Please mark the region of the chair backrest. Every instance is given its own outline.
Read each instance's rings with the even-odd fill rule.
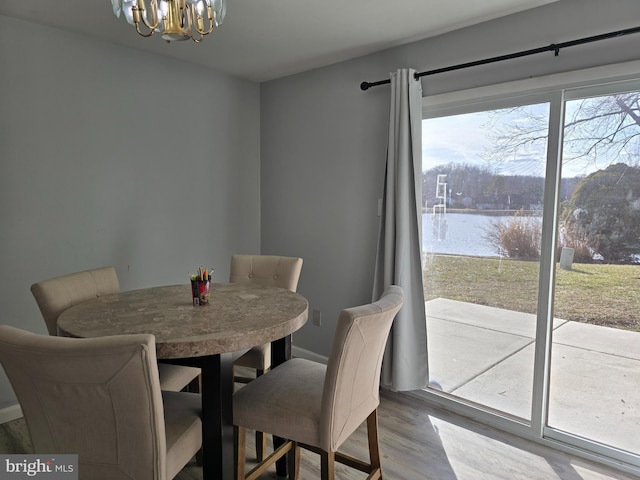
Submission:
[[[265,255],[234,255],[231,257],[230,272],[230,283],[255,283],[261,285],[283,288],[296,292],[303,262],[302,258]]]
[[[112,266],[68,274],[36,283],[31,286],[31,291],[40,309],[50,335],[57,335],[57,320],[61,313],[72,306],[105,295],[119,292],[120,288],[116,271]]]
[[[379,406],[379,385],[382,360],[389,333],[393,322],[404,301],[403,291],[400,287],[392,285],[385,290],[381,298],[374,303],[346,309],[340,313],[327,366],[322,401],[320,424],[320,447],[327,451],[335,451],[353,432]]]
[[[96,480],[166,480],[166,444],[163,405],[158,376],[154,337],[150,335],[127,335],[86,339],[77,339],[40,335],[4,325],[0,327],[0,360],[20,403],[36,453],[56,454],[78,454],[81,478]]]

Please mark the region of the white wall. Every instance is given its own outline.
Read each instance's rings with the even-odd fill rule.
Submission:
[[[187,275],[201,264],[215,268],[214,280],[227,281],[230,254],[238,252],[254,253],[260,250],[260,220],[259,85],[199,67],[56,30],[0,16],[0,302],[3,323],[46,334],[44,323],[28,287],[36,281],[74,271],[114,264],[123,290],[187,282]],[[0,408],[15,401],[3,373],[0,377]]]
[[[310,309],[319,308],[323,316],[323,325],[317,328],[309,322],[294,338],[295,346],[323,355],[329,353],[335,322],[340,309],[370,301],[378,230],[377,201],[382,191],[388,118],[389,87],[380,86],[364,92],[359,89],[360,82],[388,79],[388,73],[398,68],[411,67],[424,71],[633,27],[640,25],[640,2],[633,0],[562,0],[553,4],[369,56],[262,84],[261,92],[261,131],[262,253],[284,253],[304,257],[304,264],[298,290],[310,300]],[[562,50],[558,58],[551,53],[423,78],[423,94],[434,94],[640,58],[640,33],[631,36]]]

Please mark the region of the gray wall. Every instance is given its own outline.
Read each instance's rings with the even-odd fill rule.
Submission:
[[[304,264],[298,291],[309,299],[311,309],[320,309],[324,318],[321,328],[309,323],[295,335],[295,345],[321,355],[328,355],[339,309],[370,301],[378,230],[377,200],[382,195],[388,115],[389,87],[383,85],[362,93],[359,82],[382,80],[397,68],[410,67],[423,71],[567,41],[640,25],[640,3],[636,0],[562,0],[546,6],[376,54],[263,84],[261,90],[261,129],[262,253],[286,253],[304,257]],[[557,58],[551,53],[423,78],[423,94],[433,94],[640,58],[640,33],[632,36],[566,49]]]
[[[378,229],[377,200],[381,195],[384,171],[389,92],[385,85],[362,93],[359,82],[388,78],[388,72],[409,66],[421,71],[635,26],[640,20],[640,3],[635,0],[564,0],[545,7],[343,63],[258,85],[198,67],[0,16],[0,302],[3,322],[45,334],[44,324],[28,289],[32,282],[64,273],[108,264],[115,265],[124,290],[185,281],[186,272],[202,263],[216,268],[215,280],[228,278],[228,257],[235,252],[295,255],[305,258],[299,289],[323,315],[322,328],[308,324],[293,338],[296,345],[321,355],[328,355],[338,310],[370,300]],[[425,78],[423,84],[425,95],[639,58],[639,35],[563,50],[558,57],[548,54]],[[4,377],[0,375],[0,408],[15,401]]]
[[[227,281],[230,254],[238,252],[257,253],[260,249],[260,218],[259,85],[181,62],[131,50],[76,35],[0,16],[0,298],[1,322],[45,334],[45,325],[28,288],[33,282],[70,272],[108,265],[115,266],[123,290],[187,282],[187,275],[201,264],[215,268],[214,280]],[[0,408],[15,401],[3,373],[0,377]]]

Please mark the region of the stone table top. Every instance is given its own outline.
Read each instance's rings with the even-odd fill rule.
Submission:
[[[209,305],[192,305],[191,285],[182,285],[156,287],[107,295],[74,306],[63,312],[58,320],[58,333],[63,336],[86,338],[120,334],[151,333],[156,337],[156,352],[159,359],[189,358],[237,351],[283,338],[302,327],[308,318],[308,301],[302,296],[285,289],[248,284],[212,284]]]

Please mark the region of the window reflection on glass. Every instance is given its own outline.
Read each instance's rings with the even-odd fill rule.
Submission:
[[[543,201],[549,105],[544,103],[423,120],[423,224],[424,278],[429,349],[429,366],[432,385],[438,385],[447,393],[525,420],[530,419],[533,375],[533,363]],[[516,140],[516,133],[526,131],[533,132],[529,138]]]
[[[542,419],[544,434],[600,453],[623,452],[640,455],[640,266],[640,93],[636,85],[625,90],[612,84],[565,91],[561,159],[550,147],[549,172],[560,162],[558,204],[543,204],[550,118],[562,118],[561,110],[550,112],[550,102],[423,119],[423,263],[431,386],[457,398],[503,415],[531,421],[533,388],[543,399],[545,371],[550,371],[548,395],[534,414]],[[552,295],[552,315],[544,311],[539,320],[549,329],[551,345],[550,363],[533,379],[536,314],[539,294],[545,299]],[[545,208],[554,208],[557,245],[541,245],[541,216]],[[553,264],[539,265],[542,248],[553,253]]]
[[[556,273],[554,316],[564,322],[553,331],[549,416],[549,426],[632,452],[640,452],[640,353],[640,266],[640,142],[639,91],[619,94],[577,99],[566,102],[562,167],[563,182],[571,183],[571,192],[562,204],[559,222],[559,249],[561,258]]]

